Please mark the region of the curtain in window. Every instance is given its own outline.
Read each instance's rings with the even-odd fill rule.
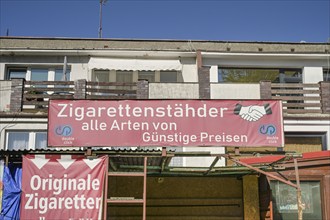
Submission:
[[[109,76],[109,71],[98,70],[94,70],[93,75],[93,80],[95,80],[97,82],[108,82],[110,81]]]
[[[140,71],[142,72],[138,72],[138,79],[141,80],[146,80],[150,83],[155,82],[155,72],[153,71]]]
[[[116,74],[116,81],[118,82],[122,82],[126,83],[133,82],[133,72],[129,71],[117,71]]]
[[[43,149],[47,148],[47,133],[45,132],[38,132],[37,134],[36,132],[36,137],[35,141],[36,139],[35,148],[38,149]]]
[[[133,82],[133,72],[131,71],[116,71],[116,82],[129,83]],[[129,90],[133,88],[130,86],[117,86],[116,89]]]
[[[7,149],[10,150],[21,150],[28,149],[29,145],[29,133],[27,132],[9,132],[8,135],[8,145]]]

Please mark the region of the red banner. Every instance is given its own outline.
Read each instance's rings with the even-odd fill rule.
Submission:
[[[283,136],[282,109],[281,102],[273,100],[248,100],[244,101],[230,100],[125,100],[121,101],[81,100],[50,100],[49,107],[48,146],[55,146],[238,146],[242,147],[271,146],[281,147],[284,145]]]
[[[102,219],[103,190],[107,159],[106,156],[94,159],[85,159],[81,157],[77,157],[64,155],[28,155],[23,157],[22,188],[21,215],[21,219],[36,219],[40,220],[57,219],[65,219],[69,220],[78,219],[93,220]]]

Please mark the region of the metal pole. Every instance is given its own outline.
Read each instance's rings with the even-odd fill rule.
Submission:
[[[102,12],[103,0],[100,0],[100,6],[99,21],[99,30],[98,37],[101,38],[102,38]]]
[[[106,163],[105,167],[106,165],[105,172],[105,183],[104,183],[105,185],[103,199],[104,197],[103,214],[104,214],[103,219],[107,219],[107,215],[108,201],[108,186],[109,170],[109,158],[110,157],[106,156]]]
[[[291,182],[276,176],[270,173],[264,171],[258,168],[252,166],[248,164],[243,162],[227,156],[222,156],[233,161],[234,162],[246,167],[259,173],[261,173],[267,176],[284,183],[288,185],[292,186],[296,188],[298,188],[299,187],[295,184]]]
[[[146,197],[147,191],[146,193],[147,189],[147,157],[144,157],[144,169],[143,184],[143,220],[146,220],[146,199],[147,201]]]
[[[297,191],[297,198],[298,214],[298,220],[303,220],[303,208],[302,199],[300,183],[298,168],[297,158],[293,158],[294,162],[295,170],[296,179]]]

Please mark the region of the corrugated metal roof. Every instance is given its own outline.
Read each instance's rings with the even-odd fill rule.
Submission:
[[[4,159],[8,163],[12,162],[15,163],[22,163],[22,155],[33,154],[75,154],[84,155],[88,157],[93,157],[103,155],[109,155],[109,172],[142,172],[144,167],[144,158],[147,157],[147,171],[149,176],[223,176],[234,175],[238,176],[252,173],[256,173],[247,167],[236,165],[224,167],[222,166],[218,167],[210,164],[209,167],[200,167],[170,166],[170,163],[173,158],[180,157],[221,157],[221,155],[213,155],[209,152],[177,152],[170,150],[165,151],[165,148],[162,150],[151,148],[139,148],[135,149],[127,148],[102,148],[88,149],[78,148],[74,149],[70,148],[63,148],[59,149],[47,149],[25,150],[0,150],[0,159]],[[259,165],[258,167],[265,170],[272,169],[267,165]]]

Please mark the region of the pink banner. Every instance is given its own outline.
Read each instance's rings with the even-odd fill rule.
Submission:
[[[248,100],[244,101],[232,100],[125,100],[121,101],[81,100],[50,100],[49,107],[48,146],[55,146],[237,146],[242,147],[271,146],[280,147],[284,146],[283,135],[282,110],[281,102],[273,100]]]
[[[107,160],[106,156],[94,159],[85,159],[81,157],[76,157],[68,155],[28,155],[23,157],[22,188],[21,215],[21,219],[36,219],[40,220],[55,219],[84,219],[93,220],[102,219],[103,194],[104,182]]]

